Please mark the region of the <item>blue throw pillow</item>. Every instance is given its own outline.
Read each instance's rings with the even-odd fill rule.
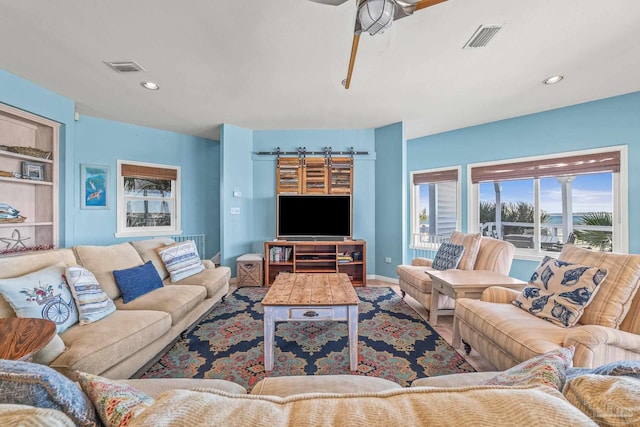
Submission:
[[[152,262],[148,261],[144,265],[122,270],[114,270],[113,273],[116,283],[122,294],[123,301],[125,304],[155,289],[163,287],[162,280]]]
[[[464,250],[464,246],[447,242],[441,244],[432,263],[432,268],[439,270],[455,269],[458,265],[459,262],[462,257]]]
[[[44,365],[26,362],[0,359],[0,403],[27,405],[42,408],[56,409],[65,413],[77,426],[95,427],[100,425],[93,405],[89,399],[72,381],[56,371]]]
[[[591,374],[613,376],[626,376],[638,379],[640,379],[640,361],[625,360],[621,361],[618,361],[605,364],[595,368],[590,368],[572,367],[567,370],[567,377],[568,379],[583,375]]]

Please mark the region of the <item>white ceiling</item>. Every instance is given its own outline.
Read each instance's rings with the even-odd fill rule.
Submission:
[[[304,0],[63,0],[0,0],[0,67],[76,102],[76,110],[82,114],[217,139],[220,124],[228,123],[251,129],[347,129],[374,128],[404,120],[408,139],[640,90],[640,0],[450,0],[398,21],[383,36],[362,35],[350,90],[345,90],[340,82],[345,78],[352,41],[356,0],[335,7]],[[464,51],[462,47],[480,24],[506,24],[496,38],[485,48]],[[102,61],[134,59],[146,69],[145,73],[115,73]],[[540,81],[553,74],[565,74],[564,82],[546,87]],[[141,80],[155,80],[162,88],[154,92],[140,87]]]

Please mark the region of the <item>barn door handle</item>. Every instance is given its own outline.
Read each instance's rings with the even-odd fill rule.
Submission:
[[[316,317],[320,315],[317,312],[313,311],[308,311],[304,313],[303,316],[308,317]]]

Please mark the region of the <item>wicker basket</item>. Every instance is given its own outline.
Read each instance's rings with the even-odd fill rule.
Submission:
[[[5,223],[24,223],[27,218],[23,216],[19,216],[16,218],[0,218],[0,224]]]
[[[7,151],[29,156],[45,159],[49,159],[51,155],[51,152],[31,147],[17,146],[7,146]]]

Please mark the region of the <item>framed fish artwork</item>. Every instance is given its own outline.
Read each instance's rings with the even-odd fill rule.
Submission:
[[[81,209],[109,209],[109,167],[102,165],[81,164]]]

